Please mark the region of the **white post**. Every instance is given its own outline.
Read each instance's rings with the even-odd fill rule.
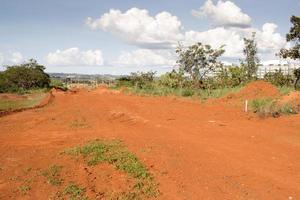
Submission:
[[[245,112],[248,112],[248,100],[245,100]]]

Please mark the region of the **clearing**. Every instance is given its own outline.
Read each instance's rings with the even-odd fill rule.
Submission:
[[[252,113],[244,114],[242,106],[237,106],[246,97],[251,99],[249,88],[221,99],[209,101],[205,103],[177,97],[142,97],[102,88],[91,91],[82,89],[76,92],[53,91],[54,100],[45,107],[12,114],[0,118],[1,133],[0,138],[0,199],[64,199],[68,198],[79,199],[159,199],[170,200],[185,199],[189,200],[210,199],[226,199],[230,200],[251,199],[273,200],[278,199],[300,199],[300,114],[278,117],[260,118]],[[272,91],[266,95],[274,96],[277,91]],[[259,84],[256,88],[263,89]]]

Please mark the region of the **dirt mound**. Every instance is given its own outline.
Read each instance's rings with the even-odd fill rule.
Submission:
[[[274,86],[270,83],[264,81],[258,80],[260,81],[255,81],[250,83],[243,88],[238,92],[233,94],[230,94],[225,97],[228,99],[247,99],[249,100],[259,98],[273,98],[279,96],[279,90]]]
[[[287,104],[291,106],[295,109],[299,111],[300,109],[300,92],[298,91],[293,91],[295,92],[290,92],[289,94],[282,97],[280,99],[278,103],[281,105]]]

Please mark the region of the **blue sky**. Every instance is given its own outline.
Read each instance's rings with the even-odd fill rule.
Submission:
[[[227,54],[221,59],[228,62],[236,62],[241,58],[242,38],[250,35],[253,31],[257,32],[257,39],[262,61],[278,59],[273,55],[278,49],[285,46],[285,35],[290,27],[289,19],[291,15],[300,15],[300,0],[294,0],[237,0],[231,1],[205,0],[154,0],[150,1],[108,0],[25,0],[0,0],[0,65],[4,65],[17,63],[33,57],[46,66],[49,72],[105,73],[116,74],[123,74],[139,70],[155,70],[163,72],[171,69],[175,62],[174,48],[177,41],[189,44],[198,41],[211,44],[216,47],[224,43],[228,49],[226,49]],[[117,12],[109,12],[112,8]],[[89,24],[86,20],[90,17]]]

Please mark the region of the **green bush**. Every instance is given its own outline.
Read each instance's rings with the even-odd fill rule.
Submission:
[[[291,86],[293,83],[293,77],[290,75],[284,75],[281,70],[277,70],[274,72],[269,72],[264,75],[264,80],[265,80],[277,86],[283,87],[284,86]]]
[[[67,89],[67,87],[61,80],[55,79],[51,79],[50,86],[52,88],[60,89],[64,91],[68,90]]]
[[[300,68],[294,70],[294,75],[296,79],[294,83],[294,88],[298,90],[300,89],[300,83],[299,85],[300,79]]]
[[[297,112],[297,111],[294,107],[287,103],[282,105],[278,105],[276,101],[277,100],[272,99],[268,98],[270,99],[255,99],[250,102],[250,106],[253,111],[261,116],[270,116],[277,117],[281,114],[296,114]]]
[[[178,72],[174,70],[170,71],[172,72],[168,72],[160,76],[159,81],[159,85],[166,87],[173,88],[175,88],[182,87],[184,79],[183,74],[183,73]]]
[[[217,87],[235,87],[240,85],[244,83],[247,79],[247,74],[244,66],[242,64],[239,68],[239,66],[231,66],[227,68],[223,68],[217,75],[216,79],[217,83]]]
[[[136,88],[146,89],[153,88],[154,77],[156,73],[151,71],[149,72],[143,72],[131,73],[130,78],[133,84]]]
[[[28,63],[26,63],[19,65],[8,66],[4,72],[1,72],[0,79],[0,92],[18,92],[36,88],[44,88],[49,87],[50,82],[50,78],[49,75],[44,72],[45,67],[41,65],[38,64],[35,60],[31,59]]]

